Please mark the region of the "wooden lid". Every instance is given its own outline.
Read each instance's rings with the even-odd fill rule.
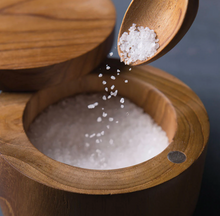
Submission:
[[[89,72],[97,66],[106,55],[110,48],[110,40],[106,40],[111,36],[115,23],[115,10],[114,6],[110,0],[34,0],[30,1],[10,0],[1,0],[0,5],[1,12],[0,17],[0,89],[25,91],[36,90],[59,83],[61,79],[75,78]],[[56,70],[61,70],[65,67],[70,67],[71,73],[65,72],[67,77],[58,76]],[[58,67],[49,67],[53,65],[59,66]],[[73,59],[78,60],[73,63]],[[86,62],[89,66],[85,67]],[[71,71],[76,68],[78,70]],[[77,73],[76,77],[73,73]],[[61,64],[67,62],[68,64]]]

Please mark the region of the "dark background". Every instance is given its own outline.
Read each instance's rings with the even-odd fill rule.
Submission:
[[[220,216],[220,134],[219,130],[220,118],[220,84],[219,86],[220,78],[220,0],[201,0],[199,10],[195,21],[191,28],[177,46],[164,56],[158,60],[151,64],[175,76],[187,84],[193,89],[203,102],[207,110],[210,120],[211,127],[208,152],[205,167],[200,195],[196,210],[193,216]],[[117,38],[117,34],[125,11],[131,0],[112,0],[116,6],[117,14],[117,22],[115,35],[115,39]],[[118,58],[116,47],[116,39],[112,48],[114,53],[113,57]],[[0,216],[2,216],[1,211]]]

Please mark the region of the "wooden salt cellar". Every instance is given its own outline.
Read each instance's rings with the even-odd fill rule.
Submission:
[[[92,74],[39,91],[35,94],[21,93],[1,93],[0,98],[0,135],[1,139],[0,144],[0,170],[1,174],[0,183],[0,202],[5,216],[13,215],[20,216],[37,216],[41,215],[52,216],[73,216],[89,215],[106,216],[134,216],[138,215],[159,216],[189,216],[193,213],[199,193],[209,133],[209,123],[206,111],[198,96],[188,87],[176,78],[160,70],[150,66],[138,66],[129,71],[127,67],[115,60],[108,59],[101,67],[101,71],[105,71],[106,62],[111,66],[111,70],[101,78],[98,77],[99,69]],[[103,92],[102,79],[106,80],[109,87],[114,83],[121,96],[127,97],[151,115],[154,119],[166,132],[171,144],[159,155],[143,163],[126,168],[111,170],[91,170],[70,166],[51,159],[40,152],[30,143],[25,133],[30,124],[39,113],[48,106],[66,97],[85,92]],[[115,81],[109,78],[118,68],[122,72]],[[187,158],[182,159],[177,157],[172,158],[172,152],[178,152]],[[128,84],[123,81],[129,79]]]
[[[108,59],[97,69],[93,73],[86,75],[99,65],[105,58],[110,49],[115,21],[115,10],[111,0],[34,0],[30,1],[8,0],[1,0],[0,5],[1,10],[0,23],[0,89],[15,92],[4,92],[0,94],[0,203],[4,216],[117,216],[188,216],[192,215],[199,193],[209,133],[209,123],[206,111],[198,96],[186,85],[174,77],[160,70],[150,66],[143,66],[133,67],[131,71],[117,60]],[[34,147],[30,142],[26,134],[28,128],[37,115],[50,105],[66,97],[81,93],[104,92],[102,80],[106,80],[109,87],[114,83],[121,96],[128,98],[149,113],[160,126],[166,131],[170,144],[162,153],[151,159],[137,165],[125,168],[112,170],[94,170],[84,169],[64,164],[49,158]],[[118,68],[122,71],[115,81],[110,79],[110,75],[114,74]],[[101,79],[97,75],[101,71],[105,74]],[[111,68],[107,73],[105,69],[107,63]],[[26,92],[40,90],[35,93]]]

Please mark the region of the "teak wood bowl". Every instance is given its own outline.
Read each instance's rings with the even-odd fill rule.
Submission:
[[[81,78],[42,90],[34,94],[23,93],[1,93],[0,98],[0,182],[0,204],[5,216],[37,216],[41,215],[50,216],[84,216],[89,215],[104,216],[178,216],[189,216],[193,213],[199,193],[209,133],[209,123],[206,111],[198,96],[188,87],[178,79],[160,70],[150,66],[141,66],[135,67],[128,71],[129,67],[123,65],[116,60],[108,60],[107,63],[112,67],[101,79],[96,75],[101,71],[105,72],[105,63],[93,73]],[[134,166],[112,170],[88,170],[64,164],[47,157],[33,146],[28,139],[25,132],[36,116],[49,105],[69,96],[86,92],[101,92],[105,90],[101,80],[106,79],[109,85],[113,84],[119,89],[119,94],[128,98],[149,113],[166,132],[171,144],[160,154],[149,160]],[[114,73],[119,68],[121,73],[116,80],[111,80],[109,74]],[[182,162],[179,158],[172,158],[172,152],[177,152],[186,157]],[[126,78],[129,82],[125,83]]]
[[[0,5],[1,14],[0,19],[0,89],[7,91],[35,91],[50,86],[55,85],[67,80],[76,78],[90,72],[102,62],[106,57],[111,47],[113,39],[113,32],[115,24],[116,12],[113,3],[109,0],[33,0],[29,1],[13,0],[1,0]]]

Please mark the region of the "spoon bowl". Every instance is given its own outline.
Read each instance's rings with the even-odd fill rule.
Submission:
[[[159,58],[165,54],[169,51],[179,42],[189,29],[193,22],[196,16],[198,10],[199,0],[153,0],[133,0],[130,4],[124,16],[120,29],[118,37],[118,43],[121,36],[124,32],[128,32],[128,30],[134,22],[138,26],[148,27],[154,30],[159,40],[159,47],[154,55],[146,60],[142,61],[139,60],[130,64],[133,66],[152,62]],[[118,52],[120,57],[122,57],[122,53],[118,44]]]

